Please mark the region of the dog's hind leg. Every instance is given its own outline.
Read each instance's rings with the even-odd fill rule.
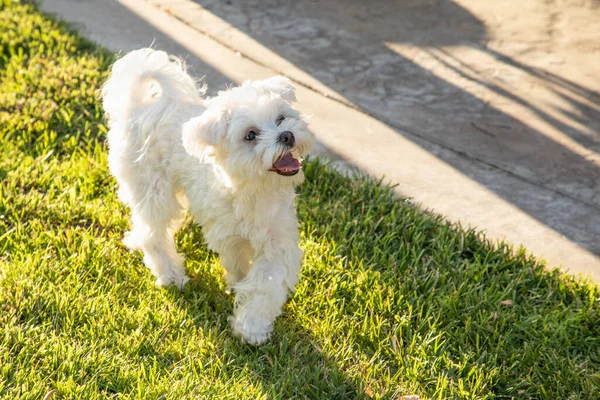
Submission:
[[[188,280],[185,272],[183,256],[177,252],[174,235],[179,228],[184,217],[185,207],[181,198],[180,199],[168,184],[162,187],[155,186],[143,192],[144,196],[132,206],[133,230],[126,235],[124,242],[130,248],[143,250],[144,256],[144,263],[154,275],[158,286],[165,286],[174,283],[181,289]]]

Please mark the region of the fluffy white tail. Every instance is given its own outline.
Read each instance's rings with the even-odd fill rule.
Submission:
[[[146,141],[154,129],[176,109],[179,104],[191,102],[195,103],[200,102],[204,89],[198,87],[192,78],[186,73],[184,63],[175,57],[170,57],[167,53],[146,48],[130,52],[113,65],[111,76],[102,89],[103,105],[111,128],[119,127],[125,131],[138,132],[142,135],[137,140]],[[137,125],[135,129],[131,129],[133,124]]]

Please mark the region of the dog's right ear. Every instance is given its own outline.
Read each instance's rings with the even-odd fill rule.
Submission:
[[[217,147],[225,135],[229,117],[229,113],[227,109],[223,107],[209,107],[198,117],[193,118],[184,124],[182,128],[182,139],[185,150],[192,156],[200,157],[204,154],[206,149],[210,147]]]

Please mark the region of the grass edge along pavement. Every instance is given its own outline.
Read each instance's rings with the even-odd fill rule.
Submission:
[[[546,269],[523,249],[488,242],[478,231],[463,228],[395,197],[392,189],[364,177],[346,178],[314,158],[305,165],[307,180],[299,190],[298,209],[305,258],[300,285],[276,325],[272,341],[258,348],[248,347],[232,337],[226,319],[232,308],[232,298],[224,290],[218,258],[203,247],[201,229],[189,222],[177,236],[178,246],[187,258],[186,266],[192,279],[184,291],[156,288],[138,253],[128,252],[119,242],[128,225],[127,211],[117,200],[106,162],[105,127],[97,92],[114,57],[28,5],[4,0],[0,9],[0,341],[0,399],[39,399],[55,388],[54,399],[337,398],[397,398],[405,394],[417,394],[424,398],[467,398],[572,399],[600,397],[600,322],[597,285]]]

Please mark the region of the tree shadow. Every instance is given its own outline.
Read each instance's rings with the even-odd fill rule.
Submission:
[[[344,271],[355,285],[333,293],[344,296],[363,291],[375,291],[385,297],[381,303],[359,304],[355,301],[338,302],[349,320],[360,310],[378,316],[373,322],[385,321],[378,336],[370,337],[368,329],[360,331],[361,320],[354,327],[357,351],[365,354],[366,360],[380,354],[379,361],[387,370],[389,376],[410,376],[410,367],[402,359],[409,356],[394,345],[395,339],[406,352],[421,351],[434,335],[443,338],[439,345],[451,360],[465,360],[495,383],[483,390],[470,374],[477,375],[470,367],[462,369],[455,364],[433,367],[438,360],[435,350],[423,357],[432,363],[432,370],[422,369],[418,378],[420,389],[426,396],[438,397],[441,379],[447,372],[457,380],[462,379],[468,393],[476,397],[510,395],[524,396],[539,390],[538,396],[546,389],[558,394],[562,383],[554,382],[555,377],[571,370],[582,379],[579,383],[567,390],[587,397],[594,384],[592,379],[586,382],[587,371],[572,367],[580,359],[586,367],[594,365],[596,356],[585,339],[594,334],[597,318],[565,324],[564,331],[556,329],[568,312],[578,316],[585,289],[570,278],[548,270],[523,250],[516,252],[505,244],[495,246],[478,233],[444,221],[440,216],[419,209],[409,203],[392,202],[392,189],[369,185],[368,179],[349,180],[336,173],[311,165],[306,172],[311,185],[302,187],[299,208],[301,220],[320,220],[319,224],[304,229],[317,240],[329,240],[336,245],[336,255],[347,260]],[[530,375],[543,358],[549,364],[548,375]],[[555,315],[543,323],[530,315]],[[544,341],[546,348],[532,351],[536,340]],[[362,284],[364,274],[372,274],[373,281]],[[416,336],[420,339],[419,350],[411,348]],[[502,304],[519,305],[509,311]],[[500,370],[494,371],[493,363],[502,363]],[[400,309],[406,321],[399,323]],[[316,282],[322,281],[324,277],[318,276]],[[510,296],[511,303],[503,303]],[[418,255],[411,251],[418,248]],[[515,361],[511,368],[509,360]]]
[[[542,130],[512,116],[421,66],[416,60],[425,55],[467,80],[523,107],[566,137],[595,152],[599,142],[600,108],[594,106],[600,99],[598,92],[540,68],[531,67],[487,47],[488,33],[482,22],[468,10],[449,0],[441,0],[426,2],[413,0],[397,1],[376,0],[371,2],[347,1],[318,2],[289,0],[281,2],[194,0],[198,4],[290,62],[340,95],[346,101],[384,122],[472,179],[556,231],[595,254],[600,254],[600,244],[588,238],[594,236],[596,222],[600,220],[599,169],[596,162]],[[481,78],[471,66],[459,60],[446,50],[447,45],[475,48],[547,84],[548,88],[570,105],[566,109],[555,108],[560,118],[545,111],[536,104],[505,87]],[[514,194],[514,177],[545,191],[552,199],[541,201]],[[492,179],[481,167],[488,167],[508,173],[500,179]],[[411,46],[403,55],[393,49],[397,43]],[[451,150],[450,154],[435,152],[436,144]],[[472,162],[457,161],[456,153],[467,156]]]
[[[593,91],[569,81],[559,76],[541,69],[527,66],[486,47],[483,51],[491,54],[499,60],[544,81],[550,87],[553,92],[565,100],[573,107],[579,111],[579,113],[556,107],[568,120],[584,125],[588,125],[594,132],[600,132],[600,110],[582,102],[580,98],[585,99],[592,103],[600,103],[600,93]],[[425,50],[428,54],[447,67],[468,80],[479,84],[493,91],[504,98],[509,99],[525,107],[563,133],[587,148],[593,149],[598,144],[598,140],[587,132],[577,128],[570,124],[563,122],[552,116],[521,96],[480,77],[479,72],[469,65],[463,62],[442,48],[438,48],[431,50]],[[445,60],[444,57],[451,59],[461,67],[459,68]]]

